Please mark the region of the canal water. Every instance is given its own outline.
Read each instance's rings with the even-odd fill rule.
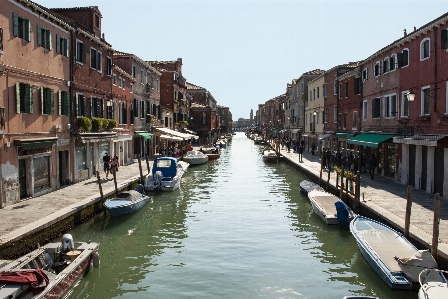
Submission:
[[[410,299],[417,298],[416,292],[389,290],[385,283],[372,271],[362,257],[350,232],[335,226],[328,226],[314,214],[308,198],[300,193],[299,182],[307,178],[284,162],[269,164],[262,161],[261,147],[255,144],[242,133],[237,133],[228,147],[222,150],[220,158],[198,166],[191,166],[183,177],[180,189],[170,193],[166,192],[154,194],[153,201],[134,214],[113,220],[108,214],[101,214],[71,231],[75,241],[90,240],[100,243],[101,268],[91,270],[75,289],[70,298],[233,298],[342,298],[347,295],[375,295],[382,299],[403,298]]]

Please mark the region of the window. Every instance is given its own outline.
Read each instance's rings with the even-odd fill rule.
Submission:
[[[386,73],[390,71],[390,62],[389,57],[386,57],[383,61],[383,73]]]
[[[394,55],[390,56],[389,61],[389,67],[390,71],[392,71],[396,69],[397,55],[398,54],[392,54]]]
[[[380,62],[376,62],[374,66],[374,76],[377,77],[380,75]]]
[[[388,95],[384,97],[384,117],[395,117],[397,114],[397,106],[396,95]]]
[[[123,86],[123,80],[120,76],[118,81],[119,83],[119,87],[122,88]]]
[[[207,116],[205,112],[203,112],[200,118],[200,124],[203,125],[207,125]]]
[[[144,70],[141,70],[140,79],[140,83],[143,84],[144,78]]]
[[[367,100],[365,100],[363,101],[363,105],[362,116],[363,120],[367,120],[368,103]]]
[[[423,87],[421,90],[421,111],[420,115],[429,115],[430,113],[430,88],[428,85],[427,87]]]
[[[57,34],[56,35],[56,52],[66,57],[68,57],[69,52],[68,47],[69,43],[67,39]]]
[[[407,93],[410,91],[404,91],[402,92],[401,103],[401,116],[404,117],[408,117],[409,115],[409,107],[410,105],[409,100],[407,96]]]
[[[86,48],[83,42],[76,40],[76,50],[75,61],[79,63],[85,63],[86,61]]]
[[[112,75],[112,61],[111,57],[107,56],[107,75],[110,76]]]
[[[136,78],[136,66],[134,65],[132,65],[132,77],[135,78]]]
[[[141,108],[140,111],[140,118],[144,119],[145,117],[145,101],[142,100],[140,103]]]
[[[106,106],[106,111],[107,119],[114,119],[115,105],[114,101],[108,101],[107,105]]]
[[[334,117],[334,123],[337,123],[337,116],[338,114],[337,105],[334,105],[334,115],[333,113]]]
[[[120,102],[119,107],[119,123],[122,124],[127,124],[127,106],[126,102]]]
[[[317,87],[317,98],[321,97],[320,96],[320,89],[321,88]]]
[[[422,40],[420,44],[420,61],[428,59],[430,56],[430,39],[428,38],[426,38]]]
[[[344,113],[343,122],[343,129],[345,130],[347,128],[348,112],[346,112]]]
[[[328,114],[328,110],[324,110],[326,111],[323,111],[323,116],[322,114],[323,120],[324,125],[326,123],[327,123]]]
[[[17,13],[13,13],[13,35],[27,41],[31,41],[31,23],[29,19],[27,19],[20,17]]]
[[[146,73],[146,84],[151,82],[150,73]]]
[[[130,120],[130,124],[134,124],[134,109],[135,111],[134,106],[135,108],[134,104],[131,104],[130,111],[130,117],[131,115]]]
[[[122,81],[122,87],[125,91],[126,87],[126,83],[124,82],[126,82],[124,78]]]
[[[312,100],[312,92],[310,89],[309,94],[310,92],[309,99],[311,102]]]
[[[77,94],[76,97],[76,107],[77,117],[84,116],[86,116],[86,105],[84,96],[81,94]]]
[[[133,85],[134,84],[130,83],[130,93],[133,93]]]
[[[372,100],[372,118],[379,118],[381,116],[380,111],[380,98],[375,98],[373,99]]]
[[[48,50],[52,50],[51,35],[51,31],[44,28],[39,25],[37,25],[37,45],[42,47]]]
[[[16,84],[16,95],[17,113],[33,113],[33,109],[32,90],[32,85],[18,82]]]
[[[326,82],[323,86],[323,94],[324,98],[327,98],[327,86]]]
[[[99,72],[102,72],[102,53],[98,51],[94,48],[91,48],[90,55],[90,64],[91,68],[95,69]]]
[[[68,116],[70,115],[70,93],[65,91],[59,91],[59,106],[58,104],[59,110],[59,115],[63,115]]]
[[[362,87],[361,82],[361,78],[357,77],[355,77],[354,80],[354,94],[357,95],[361,94]]]
[[[338,88],[337,90],[338,86],[338,82],[336,79],[334,82],[334,95],[337,95],[338,93]]]
[[[345,87],[345,98],[348,98],[348,92],[349,88],[348,81],[346,81],[345,83],[344,81]]]
[[[313,89],[313,100],[317,99],[316,98],[316,91],[317,90]]]
[[[135,97],[133,100],[133,111],[134,109],[133,117],[138,117],[138,101]]]
[[[364,70],[363,68],[362,75],[362,82],[364,82],[368,80],[368,70],[366,67]]]
[[[400,53],[397,53],[397,63],[398,67],[404,67],[409,65],[409,50],[407,49],[402,49],[404,50]]]
[[[42,87],[41,90],[41,110],[42,114],[46,114],[51,115],[49,114],[54,114],[54,93],[52,89]]]
[[[359,112],[355,111],[354,110],[353,115],[352,130],[356,130],[357,128],[358,113]]]
[[[341,99],[342,99],[342,85],[343,84],[339,83],[338,88],[338,98]]]
[[[104,106],[103,99],[101,98],[91,97],[90,103],[91,105],[91,114],[92,118],[96,117],[98,118],[102,118],[104,114]]]
[[[117,83],[117,78],[116,74],[113,74],[113,85],[116,85]]]

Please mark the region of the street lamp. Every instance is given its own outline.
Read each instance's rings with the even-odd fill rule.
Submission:
[[[408,99],[410,102],[414,101],[416,95],[413,91],[409,91],[411,92],[406,93],[406,95]]]

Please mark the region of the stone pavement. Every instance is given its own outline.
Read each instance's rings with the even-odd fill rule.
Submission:
[[[404,227],[407,198],[407,186],[397,183],[390,179],[376,175],[374,180],[371,180],[369,173],[361,174],[361,186],[360,191],[361,205],[398,230],[404,232]],[[413,189],[413,199],[411,215],[410,238],[415,240],[420,244],[430,249],[432,242],[434,203],[435,195],[427,193],[421,190]],[[299,155],[291,150],[290,153],[285,149],[280,151],[281,155],[291,163],[304,168],[313,174],[319,179],[321,166],[320,161],[320,156],[304,151],[303,162],[299,162]],[[438,255],[448,262],[448,201],[441,198],[441,210],[439,232],[439,236]],[[330,174],[330,184],[336,187],[336,172],[332,171]],[[325,169],[322,174],[323,188],[325,185],[328,177],[328,173]]]
[[[10,241],[18,240],[47,227],[90,205],[100,198],[98,181],[95,176],[89,179],[54,191],[38,197],[28,199],[6,207],[0,210],[0,245]],[[117,189],[122,189],[139,178],[140,174],[139,166],[136,159],[132,164],[125,166],[120,166],[117,175]],[[113,176],[109,174],[109,180],[105,180],[105,173],[101,172],[103,196],[115,194],[115,188]],[[143,176],[147,174],[147,170],[146,161],[141,160]]]

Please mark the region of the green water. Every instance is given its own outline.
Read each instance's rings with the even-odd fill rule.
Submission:
[[[328,226],[313,213],[308,198],[300,193],[298,183],[306,177],[284,163],[267,164],[262,161],[260,147],[239,132],[227,148],[222,150],[221,158],[199,166],[191,166],[183,177],[180,190],[155,194],[153,200],[135,214],[112,220],[107,214],[99,215],[71,232],[75,240],[89,240],[100,242],[101,267],[92,269],[76,288],[70,298],[340,298],[347,295],[374,295],[382,298],[417,298],[416,292],[392,291],[369,267],[362,257],[350,232],[335,226]]]

